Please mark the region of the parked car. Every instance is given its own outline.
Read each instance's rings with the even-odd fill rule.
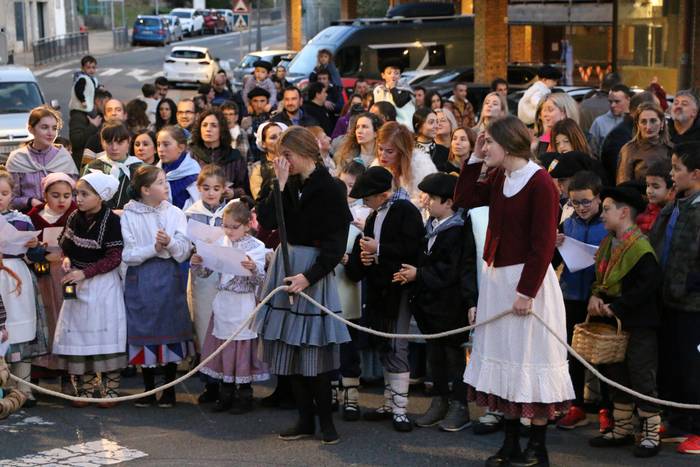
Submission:
[[[260,51],[247,54],[232,70],[233,76],[234,84],[238,86],[242,86],[245,76],[252,74],[254,70],[253,65],[257,60],[264,60],[271,63],[273,67],[283,62],[288,62],[292,61],[297,52],[289,50],[269,50],[267,51]]]
[[[177,16],[171,15],[160,15],[166,20],[170,33],[171,37],[173,41],[179,41],[183,40],[184,36],[184,32],[182,28],[180,20]]]
[[[10,152],[18,148],[32,138],[27,128],[27,123],[31,109],[45,104],[46,102],[37,81],[32,72],[26,67],[11,65],[0,66],[0,163],[4,164]],[[58,110],[59,105],[57,100],[52,100],[50,105]]]
[[[443,71],[442,69],[423,69],[419,70],[414,70],[404,71],[401,75],[402,82],[410,86],[415,86],[420,85],[420,83],[434,75]]]
[[[156,44],[164,46],[172,42],[169,26],[165,18],[158,16],[139,15],[134,23],[132,35],[132,45],[143,44]]]
[[[183,31],[185,35],[192,36],[196,34],[201,35],[203,34],[204,19],[202,10],[191,8],[175,8],[169,13],[180,18]]]
[[[209,83],[217,72],[222,69],[219,58],[213,56],[208,48],[195,46],[174,46],[169,55],[166,56],[163,66],[163,72],[165,77],[169,82],[174,84],[181,83]]]
[[[225,17],[216,10],[212,9],[213,10],[206,10],[204,14],[204,25],[203,27],[204,33],[208,33],[217,34],[220,32],[227,32],[227,25]]]
[[[334,62],[342,77],[356,77],[361,75],[368,79],[380,79],[380,66],[388,60],[400,60],[406,69],[416,69],[424,63],[423,69],[453,69],[459,67],[473,67],[474,57],[474,16],[456,16],[452,17],[426,16],[416,18],[381,18],[344,20],[333,22],[331,26],[318,33],[296,56],[289,66],[288,78],[291,83],[297,83],[307,78],[317,63],[317,54],[320,49],[328,49],[334,54]]]
[[[217,9],[216,11],[225,18],[227,26],[227,28],[226,32],[228,32],[233,31],[234,27],[234,15],[232,10],[228,9]]]

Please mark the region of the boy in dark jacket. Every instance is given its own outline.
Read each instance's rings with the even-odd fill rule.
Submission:
[[[458,177],[439,172],[426,176],[417,187],[429,196],[428,209],[430,216],[426,223],[426,233],[423,243],[424,249],[415,266],[406,264],[394,275],[394,282],[414,284],[410,294],[411,310],[421,331],[426,334],[438,333],[466,326],[470,315],[474,316],[477,299],[476,270],[476,249],[470,221],[463,218],[463,209],[457,209],[453,204],[453,195]],[[468,335],[464,333],[427,342],[427,351],[434,382],[434,395],[429,410],[415,421],[418,427],[429,427],[438,424],[442,431],[458,432],[471,424],[466,398],[466,386],[463,380],[466,359],[463,345]],[[448,387],[452,381],[452,392]]]
[[[356,199],[362,198],[367,206],[374,210],[366,220],[363,236],[357,239],[348,260],[346,271],[349,278],[356,281],[366,279],[367,288],[365,310],[369,322],[374,329],[392,333],[408,333],[411,315],[408,304],[408,286],[393,282],[394,274],[398,272],[403,264],[415,264],[419,254],[424,233],[422,218],[417,208],[412,204],[406,191],[401,188],[395,191],[392,187],[393,175],[383,167],[376,166],[371,168],[357,178],[349,196]],[[374,421],[392,419],[394,427],[398,432],[412,431],[412,424],[406,414],[408,399],[410,369],[408,358],[408,341],[404,339],[381,340],[379,349],[381,362],[384,368],[385,388],[383,406],[363,416],[367,420]]]
[[[700,175],[700,141],[678,144],[673,150],[671,175],[676,189],[676,199],[663,207],[649,235],[660,261],[664,273],[662,290],[663,318],[660,375],[660,388],[664,399],[693,404],[700,404]],[[683,442],[676,448],[680,453],[700,455],[700,413],[696,411],[683,412],[674,410],[669,420],[672,429],[681,431]]]
[[[568,203],[575,212],[561,224],[561,232],[557,236],[557,247],[563,245],[568,237],[592,245],[598,246],[608,233],[600,217],[601,201],[599,196],[602,188],[601,178],[593,172],[583,171],[573,175],[568,185]],[[587,312],[587,305],[595,275],[595,266],[572,272],[565,263],[560,279],[561,288],[564,296],[567,318],[567,334],[570,344],[575,324],[585,322]],[[585,369],[579,361],[572,358],[569,362],[569,370],[576,398],[566,415],[557,422],[557,427],[561,429],[572,429],[589,424],[583,407],[584,401]]]
[[[651,245],[634,222],[636,215],[644,210],[646,204],[638,190],[632,187],[623,186],[603,190],[603,220],[606,228],[610,233],[602,242],[596,254],[595,277],[587,312],[592,316],[618,318],[629,335],[625,358],[623,362],[603,366],[603,371],[613,380],[642,394],[657,397],[658,340],[657,331],[660,322],[658,302],[658,295],[662,281],[662,272]],[[613,408],[614,429],[589,441],[592,447],[615,447],[634,443],[633,413],[635,406],[640,423],[641,439],[633,452],[636,457],[650,457],[656,455],[660,448],[659,430],[661,421],[659,407],[648,402],[636,400],[625,393],[610,387]]]

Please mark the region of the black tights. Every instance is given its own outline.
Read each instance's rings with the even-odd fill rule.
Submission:
[[[299,413],[301,424],[309,428],[314,426],[314,413],[318,414],[322,432],[333,427],[332,415],[331,372],[320,374],[314,377],[307,377],[299,375],[294,375],[290,376],[291,385]]]

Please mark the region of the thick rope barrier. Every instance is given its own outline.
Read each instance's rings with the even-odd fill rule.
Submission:
[[[222,351],[242,331],[247,328],[261,308],[279,292],[287,293],[287,286],[282,285],[274,289],[260,302],[236,331],[210,355],[184,375],[155,389],[132,395],[113,398],[89,398],[72,396],[41,387],[10,374],[11,379],[41,393],[71,401],[94,403],[115,403],[135,400],[152,395],[181,383],[195,374]],[[467,326],[435,334],[396,334],[379,331],[359,325],[348,320],[330,310],[303,292],[299,292],[299,295],[331,317],[354,329],[383,338],[433,340],[467,332],[476,328],[494,322],[514,312],[510,310],[502,312],[484,321]],[[524,317],[531,316],[537,319],[554,338],[567,349],[568,353],[578,360],[601,381],[636,398],[659,405],[681,409],[700,410],[700,404],[690,404],[664,400],[643,394],[620,384],[603,375],[600,371],[582,357],[535,312],[531,312]]]

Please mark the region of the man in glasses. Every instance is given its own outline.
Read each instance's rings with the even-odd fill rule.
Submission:
[[[629,113],[630,100],[632,93],[630,89],[624,84],[617,84],[611,88],[608,96],[609,110],[604,114],[596,118],[590,128],[591,142],[594,152],[598,154],[605,138],[610,132],[614,128],[623,121],[625,115]]]
[[[177,106],[176,117],[177,123],[185,132],[188,139],[190,137],[193,125],[196,119],[196,111],[194,101],[191,99],[183,99],[178,102]]]

